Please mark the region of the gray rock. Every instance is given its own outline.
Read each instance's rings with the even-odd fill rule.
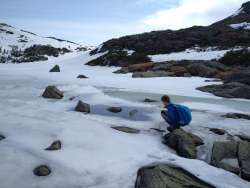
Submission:
[[[132,134],[136,134],[140,133],[140,130],[128,127],[122,126],[113,126],[115,127],[110,127],[112,128],[118,131],[119,131]]]
[[[250,181],[250,142],[242,141],[239,142],[238,153],[238,158],[241,169],[241,177],[246,180]]]
[[[120,107],[111,107],[107,108],[107,111],[114,113],[118,113],[122,112],[122,108]]]
[[[209,130],[214,133],[218,135],[225,135],[227,132],[224,130],[216,128],[210,128]]]
[[[50,168],[46,165],[42,165],[37,167],[33,170],[33,173],[37,176],[48,176],[51,172]]]
[[[165,144],[172,148],[176,150],[177,154],[183,157],[188,158],[195,159],[197,154],[197,152],[196,147],[204,144],[202,140],[202,139],[195,135],[187,132],[182,129],[179,129],[175,130],[171,133],[167,134],[164,138],[164,144]]]
[[[189,172],[183,169],[165,164],[156,164],[150,166],[144,167],[138,170],[137,175],[136,183],[135,184],[135,188],[189,188],[187,187],[194,188],[213,188],[215,187],[199,179],[195,176]]]
[[[243,119],[250,120],[250,115],[246,114],[236,113],[228,113],[225,115],[223,115],[223,117],[235,119]]]
[[[160,71],[154,71],[156,72],[152,71],[148,71],[146,72],[136,72],[132,74],[132,77],[135,78],[145,78],[160,77],[165,77],[174,76],[174,73],[170,72]]]
[[[237,135],[241,140],[245,141],[250,142],[250,136],[246,135]]]
[[[48,86],[45,90],[43,94],[41,95],[45,98],[58,99],[62,99],[64,96],[62,91],[61,91],[57,88],[55,87],[57,86]]]
[[[190,74],[193,76],[208,77],[212,77],[217,74],[218,74],[218,70],[216,68],[212,67],[210,67],[206,65],[203,63],[194,63],[190,65],[186,68],[188,69]]]
[[[80,79],[84,79],[89,78],[87,76],[83,75],[78,75],[77,78]]]
[[[44,150],[51,151],[60,150],[62,145],[61,142],[62,141],[57,140],[59,141],[55,141],[47,148]]]
[[[56,65],[48,72],[60,72],[60,67],[57,65]]]
[[[6,138],[4,137],[6,136],[4,136],[0,134],[0,141]]]
[[[213,85],[205,86],[197,88],[199,90],[205,92],[213,93],[215,95],[220,97],[231,98],[239,98],[250,99],[250,86],[248,86],[248,85],[236,82],[231,82],[233,83],[227,83],[220,85]]]
[[[144,101],[146,103],[154,103],[159,101],[148,98],[145,98]]]
[[[80,112],[86,113],[90,113],[90,105],[86,103],[85,103],[80,100],[75,108],[75,111]]]

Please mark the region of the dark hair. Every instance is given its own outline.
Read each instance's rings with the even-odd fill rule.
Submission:
[[[164,102],[168,102],[169,104],[170,100],[170,97],[166,95],[164,95],[163,97],[162,95],[161,101]]]

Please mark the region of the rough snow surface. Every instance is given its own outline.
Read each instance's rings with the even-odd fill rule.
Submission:
[[[164,162],[183,167],[195,175],[219,188],[248,188],[250,184],[231,173],[213,167],[202,161],[186,159],[179,157],[171,150],[162,144],[160,134],[150,130],[150,128],[163,128],[167,125],[160,119],[160,105],[148,104],[116,98],[104,94],[102,88],[120,91],[133,91],[174,94],[180,96],[189,96],[194,99],[205,100],[215,99],[220,102],[219,98],[195,90],[195,87],[207,84],[202,78],[168,78],[132,79],[131,74],[125,75],[119,75],[111,73],[118,68],[98,67],[90,67],[83,64],[97,56],[90,57],[87,53],[70,53],[56,59],[51,59],[47,62],[24,64],[0,64],[0,118],[1,122],[0,133],[7,137],[0,142],[0,180],[2,188],[17,188],[21,187],[30,188],[38,187],[54,188],[58,187],[63,188],[133,188],[138,168],[154,162]],[[238,120],[227,120],[219,115],[229,107],[222,101],[217,112],[217,106],[209,106],[210,113],[194,112],[193,124],[186,128],[193,130],[204,139],[215,137],[207,131],[207,127],[223,127],[227,130],[234,127],[233,132],[238,135],[242,129],[246,133],[250,133],[248,121]],[[41,95],[47,85],[55,85],[64,92],[65,97],[61,100],[43,99]],[[72,111],[79,99],[91,104],[92,114],[86,115]],[[47,177],[35,177],[32,172],[35,167],[44,163],[51,167],[52,173]],[[123,125],[128,126],[142,130],[140,134],[134,135],[119,132],[110,128],[112,126],[120,126]],[[52,142],[58,139],[62,141],[62,150],[49,152],[44,150]],[[113,114],[106,111],[108,106],[121,106],[124,110],[119,114]],[[50,68],[56,64],[63,70],[59,73],[49,73]],[[78,74],[84,74],[90,79],[77,79]],[[201,104],[196,103],[192,106],[196,109],[204,109]],[[135,109],[139,112],[132,115],[128,113]],[[72,101],[68,99],[72,96],[77,97]],[[229,111],[235,109],[231,106]]]
[[[154,62],[161,62],[175,60],[207,60],[218,59],[224,56],[226,52],[230,51],[228,50],[222,50],[208,49],[202,50],[192,49],[188,49],[182,52],[176,52],[168,54],[164,54],[154,55],[149,56],[152,60]]]

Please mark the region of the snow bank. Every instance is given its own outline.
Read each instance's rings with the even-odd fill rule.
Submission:
[[[245,29],[249,30],[250,28],[250,23],[246,22],[242,22],[244,23],[232,24],[229,26],[232,27],[234,29]]]

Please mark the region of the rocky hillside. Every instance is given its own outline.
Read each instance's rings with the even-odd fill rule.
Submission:
[[[196,46],[205,47],[217,47],[221,49],[226,49],[231,48],[237,46],[250,46],[250,31],[247,26],[250,21],[250,2],[248,2],[243,4],[241,8],[237,12],[225,19],[206,27],[199,26],[195,26],[190,28],[173,31],[174,30],[154,31],[149,33],[145,33],[141,34],[122,37],[117,39],[113,39],[105,42],[101,48],[94,51],[92,53],[102,52],[116,50],[121,50],[126,49],[148,54],[152,55],[155,54],[164,54],[174,52],[182,51],[189,48]]]
[[[28,31],[18,29],[4,23],[0,23],[0,63],[6,63],[11,62],[16,63],[27,62],[47,60],[49,58],[46,56],[52,56],[56,57],[60,55],[71,51],[78,50],[86,50],[87,48],[73,42],[52,37],[43,37]]]

